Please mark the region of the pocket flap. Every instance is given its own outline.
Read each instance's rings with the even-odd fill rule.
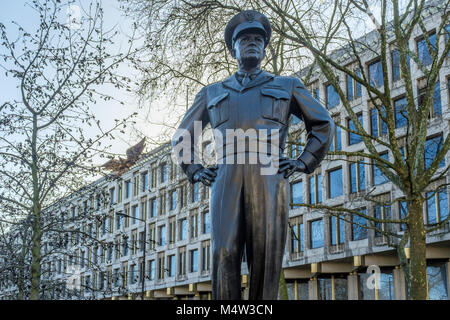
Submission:
[[[284,99],[288,100],[290,97],[289,93],[283,90],[272,88],[261,88],[261,94],[263,95],[272,97],[278,99]]]
[[[218,103],[224,99],[229,96],[229,92],[227,92],[213,98],[209,103],[207,107],[208,107],[208,109],[213,107],[218,104]]]

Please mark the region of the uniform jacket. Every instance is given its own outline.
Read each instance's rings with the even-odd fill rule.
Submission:
[[[213,129],[220,130],[225,137],[225,130],[241,128],[245,130],[252,128],[256,130],[261,129],[279,129],[279,139],[280,155],[284,149],[288,130],[289,118],[292,113],[304,122],[307,132],[307,140],[302,152],[298,159],[305,163],[307,173],[311,173],[320,163],[326,155],[334,133],[334,123],[326,109],[315,99],[298,78],[293,77],[277,76],[263,71],[246,85],[242,86],[234,74],[223,81],[212,84],[203,88],[196,96],[193,104],[184,117],[179,127],[190,131],[192,151],[194,147],[194,121],[202,121],[202,130],[209,122]],[[193,162],[193,155],[191,163],[182,163],[181,167],[192,183],[192,175],[202,166]],[[174,138],[171,145],[175,146],[180,141]]]

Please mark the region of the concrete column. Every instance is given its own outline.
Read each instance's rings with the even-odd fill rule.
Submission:
[[[357,300],[359,299],[358,292],[358,276],[356,272],[352,272],[347,276],[348,288],[348,299],[351,300]]]
[[[406,286],[405,277],[402,269],[398,266],[397,265],[393,271],[394,287],[394,294],[395,300],[406,300]]]
[[[316,277],[312,278],[311,278],[308,283],[309,290],[309,300],[317,300],[319,299],[318,286],[318,282]]]

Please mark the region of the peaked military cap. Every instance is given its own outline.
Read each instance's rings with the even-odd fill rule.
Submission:
[[[235,15],[228,23],[225,29],[225,41],[228,48],[231,52],[234,42],[242,33],[251,31],[254,32],[259,33],[264,36],[265,44],[265,48],[269,42],[271,35],[271,31],[272,31],[270,23],[267,17],[263,14],[257,11],[253,10],[245,10]]]

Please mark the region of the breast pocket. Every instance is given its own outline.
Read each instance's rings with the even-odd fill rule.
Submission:
[[[261,99],[262,117],[280,122],[286,124],[287,122],[288,104],[290,97],[288,92],[280,89],[270,88],[261,88]]]
[[[208,103],[207,107],[212,127],[215,128],[222,124],[228,120],[229,120],[229,100],[230,100],[228,91],[215,97]]]

